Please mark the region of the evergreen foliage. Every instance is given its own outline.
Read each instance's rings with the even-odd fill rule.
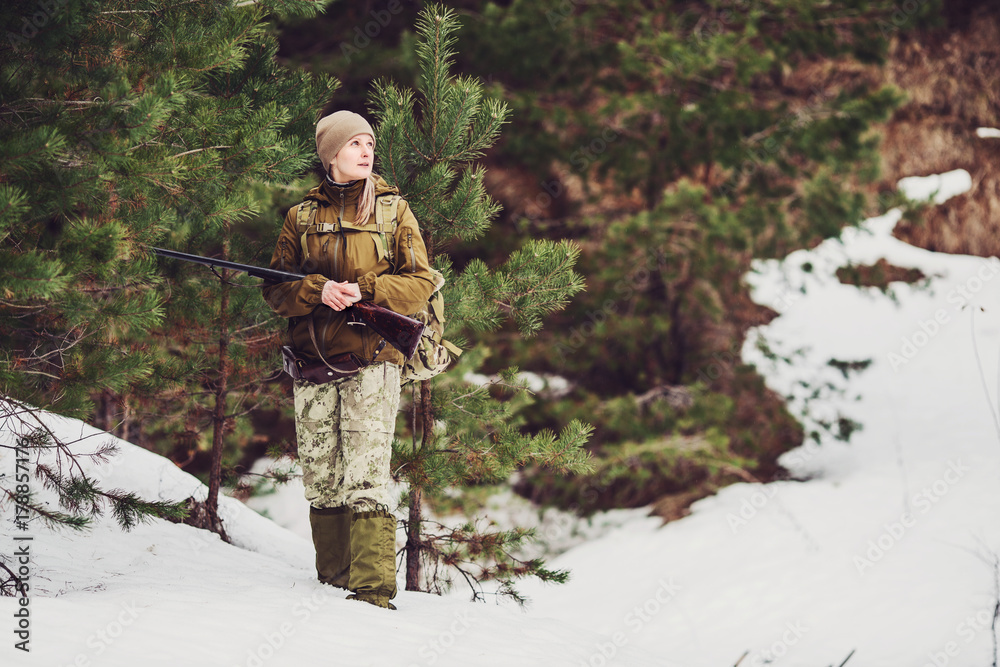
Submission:
[[[0,394],[26,404],[87,420],[98,400],[124,404],[127,412],[117,425],[108,418],[102,426],[141,437],[179,421],[196,440],[211,426],[215,453],[209,506],[217,499],[222,447],[238,420],[262,393],[263,367],[274,368],[274,337],[259,293],[224,275],[221,281],[187,267],[159,266],[149,258],[148,246],[163,245],[240,260],[259,260],[262,253],[240,226],[262,207],[254,182],[288,182],[310,165],[313,152],[310,137],[317,107],[335,86],[334,80],[281,70],[273,62],[277,47],[264,22],[268,13],[313,15],[324,3],[311,0],[267,0],[252,3],[223,0],[158,0],[122,1],[61,0],[47,3],[7,1],[0,10],[0,24],[8,30],[0,49],[0,164]],[[99,488],[84,476],[56,473],[41,466],[37,471],[55,488],[71,516],[92,514],[99,498],[112,500],[119,523],[128,528],[144,512],[164,513],[166,509]],[[179,414],[158,427],[158,414]],[[4,416],[16,419],[21,412],[12,408]]]
[[[385,81],[377,82],[370,99],[375,118],[380,173],[400,187],[418,217],[432,261],[450,276],[444,292],[450,329],[494,330],[509,316],[525,336],[538,332],[546,315],[563,308],[571,296],[583,290],[583,279],[573,270],[579,251],[568,243],[532,239],[495,270],[482,261],[472,263],[456,275],[444,255],[434,249],[483,235],[499,207],[485,192],[483,170],[472,162],[496,141],[510,112],[502,102],[484,97],[483,84],[476,79],[451,75],[458,22],[453,11],[432,4],[420,13],[416,51],[420,66],[416,93]],[[518,561],[513,551],[529,535],[525,531],[481,530],[471,526],[434,533],[423,530],[422,502],[458,486],[501,482],[526,463],[561,472],[586,470],[588,458],[582,448],[592,430],[581,421],[574,421],[558,432],[525,433],[515,417],[519,401],[499,400],[494,391],[525,392],[516,368],[505,369],[496,381],[473,387],[462,379],[462,371],[483,357],[471,350],[457,367],[431,384],[425,381],[413,394],[412,443],[395,445],[392,467],[409,483],[407,533],[407,589],[437,588],[439,564],[455,566],[471,581],[498,580],[501,592],[516,596],[513,579],[530,575],[558,581],[566,574],[549,572],[541,561]],[[476,561],[472,570],[461,564]]]
[[[106,463],[117,453],[117,446],[107,442],[98,444],[94,452],[82,453],[59,439],[39,414],[38,410],[5,398],[0,415],[0,428],[15,436],[15,447],[0,446],[17,453],[17,474],[2,478],[4,484],[0,486],[0,494],[29,513],[27,519],[22,515],[15,516],[12,522],[24,528],[28,521],[37,518],[50,527],[61,526],[78,530],[87,528],[95,518],[109,511],[122,529],[128,530],[154,516],[174,520],[181,520],[186,513],[182,504],[164,501],[148,501],[120,489],[103,490],[84,470],[80,462],[87,460],[101,464]],[[49,503],[38,500],[28,479],[29,471],[42,481],[43,486],[56,494],[59,509],[52,508]]]
[[[393,469],[411,484],[407,586],[430,587],[444,564],[472,580],[545,574],[544,565],[517,561],[513,548],[527,535],[478,526],[436,527],[421,515],[422,503],[439,501],[450,488],[499,482],[526,466],[521,493],[582,511],[648,502],[658,495],[772,474],[781,450],[801,442],[801,430],[739,357],[744,332],[769,316],[751,306],[741,279],[753,257],[774,257],[831,236],[870,213],[869,186],[877,176],[877,126],[901,101],[897,91],[875,87],[866,72],[880,63],[889,42],[933,21],[943,11],[940,0],[900,4],[894,0],[673,0],[669,2],[463,1],[450,4],[468,12],[460,33],[456,13],[435,5],[420,12],[416,38],[403,30],[415,8],[389,15],[371,49],[357,40],[370,6],[338,4],[335,17],[307,22],[308,36],[285,50],[309,48],[314,67],[367,83],[374,73],[413,83],[413,88],[378,80],[369,98],[378,129],[379,173],[400,186],[420,220],[434,264],[447,274],[448,339],[472,332],[489,347],[469,349],[451,372],[415,389],[406,431],[412,442],[395,444]],[[104,426],[152,447],[166,443],[193,457],[213,442],[217,481],[222,456],[250,434],[246,413],[268,403],[279,321],[266,312],[250,280],[152,260],[145,248],[155,244],[252,263],[267,262],[275,213],[304,188],[266,189],[268,183],[289,183],[311,163],[315,107],[337,83],[274,68],[275,43],[262,24],[266,14],[313,16],[322,2],[193,0],[12,0],[0,9],[0,332],[0,394],[22,402],[5,404],[7,417],[22,418],[28,404],[87,419],[97,406]],[[550,204],[524,208],[527,218],[490,226],[500,207],[488,194],[482,160],[512,169],[530,170]],[[39,468],[70,508],[49,518],[76,524],[116,494]],[[568,377],[573,388],[565,397],[535,403],[511,364]],[[484,366],[495,379],[477,387],[462,378]],[[566,474],[585,468],[584,442],[596,456],[592,474]],[[857,425],[842,419],[828,428],[847,438]],[[142,505],[121,496],[126,524]],[[338,106],[362,97],[357,87],[339,93]],[[508,203],[535,196],[522,188]]]
[[[463,49],[467,71],[494,75],[514,109],[534,109],[504,148],[534,167],[550,205],[527,207],[523,228],[538,236],[570,232],[581,240],[580,270],[588,277],[588,294],[572,303],[531,346],[502,338],[504,355],[535,371],[565,375],[578,386],[557,405],[529,411],[529,424],[556,428],[571,419],[600,414],[591,447],[599,454],[598,470],[610,469],[630,451],[658,451],[662,461],[691,460],[689,452],[671,450],[678,438],[721,429],[728,442],[716,453],[728,465],[714,468],[694,461],[700,472],[692,477],[708,492],[756,467],[761,476],[775,473],[777,455],[802,440],[793,418],[761,402],[768,392],[738,360],[745,330],[769,317],[751,306],[741,279],[754,257],[775,257],[834,235],[872,213],[867,189],[878,177],[878,137],[872,130],[903,101],[898,91],[873,85],[864,68],[879,66],[892,38],[934,20],[941,3],[918,3],[904,12],[891,0],[758,0],[674,1],[657,5],[626,0],[610,3],[516,2],[484,4],[481,20],[470,20]],[[628,493],[619,493],[603,474],[574,479],[538,473],[518,488],[540,502],[548,498],[566,507],[595,509],[651,501],[643,487],[670,492],[681,473],[673,464],[651,467],[658,481],[635,482]],[[644,396],[682,389],[697,397],[693,403],[643,402]],[[722,420],[697,418],[696,405],[717,402],[726,397],[729,407]],[[547,136],[544,156],[528,147],[534,137]],[[599,66],[592,67],[580,44],[599,56]],[[614,425],[635,416],[626,435]],[[575,187],[585,194],[574,202],[567,193]],[[581,493],[601,489],[599,500]],[[519,48],[528,38],[533,49]]]

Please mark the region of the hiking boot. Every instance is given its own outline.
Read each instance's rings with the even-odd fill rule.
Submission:
[[[357,594],[352,594],[347,596],[346,599],[367,602],[372,605],[391,610],[396,610],[397,608],[390,602],[388,598],[383,595],[363,593],[359,593]]]
[[[351,552],[351,529],[352,513],[350,508],[346,506],[331,508],[318,508],[310,506],[310,522],[316,555],[316,568],[319,581],[347,590],[350,576]]]
[[[374,511],[353,513],[350,531],[351,559],[348,589],[353,593],[347,598],[363,601],[382,608],[396,609],[389,601],[395,597],[397,591],[395,575],[395,544],[396,518],[386,510],[378,509]]]

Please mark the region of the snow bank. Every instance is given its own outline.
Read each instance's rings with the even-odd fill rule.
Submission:
[[[13,509],[9,502],[0,507],[5,557],[15,554],[14,537],[30,536],[30,654],[15,649],[18,601],[0,597],[0,616],[3,620],[0,666],[134,667],[140,665],[239,667],[322,665],[376,666],[545,664],[576,665],[590,656],[601,637],[560,620],[531,618],[516,609],[401,591],[396,601],[399,611],[391,612],[344,599],[345,593],[314,581],[312,545],[307,538],[281,527],[233,499],[222,497],[219,506],[234,545],[204,531],[155,519],[124,534],[106,517],[86,532],[47,529],[34,520],[26,531],[12,530]],[[205,498],[206,487],[165,459],[72,420],[45,415],[48,426],[81,453],[96,450],[102,443],[113,439],[122,450],[108,465],[83,465],[106,488],[130,489],[148,499],[181,500],[190,496]],[[656,658],[636,647],[618,653],[631,665],[656,665]],[[0,448],[0,472],[14,473],[12,451]],[[16,435],[9,430],[0,432],[0,444],[13,445]],[[37,497],[51,503],[53,499],[32,480]],[[283,503],[308,508],[303,501],[285,496]]]
[[[994,647],[990,626],[997,598],[993,561],[1000,550],[1000,438],[980,378],[972,341],[974,331],[987,375],[992,379],[1000,361],[1000,260],[930,253],[907,245],[890,236],[900,214],[895,210],[808,251],[799,251],[780,261],[759,262],[749,279],[757,302],[776,308],[780,316],[748,337],[742,356],[762,370],[771,388],[785,396],[810,430],[820,421],[846,417],[864,426],[845,443],[826,433],[783,456],[782,463],[809,481],[735,485],[695,504],[691,516],[662,527],[653,518],[638,519],[609,536],[574,549],[551,563],[572,570],[575,579],[559,590],[525,586],[539,617],[557,616],[597,632],[620,635],[627,645],[647,649],[677,664],[696,666],[743,665],[838,665],[853,652],[849,666],[991,665]],[[839,265],[873,263],[883,257],[895,265],[920,268],[930,278],[927,285],[892,284],[895,302],[875,289],[842,285],[834,275]],[[968,173],[961,171],[899,183],[911,198],[942,201],[971,187]],[[868,369],[845,376],[828,361],[872,361]]]
[[[1000,360],[1000,260],[933,254],[891,238],[900,213],[890,212],[809,251],[796,252],[780,262],[759,262],[749,277],[755,300],[775,308],[781,315],[749,336],[743,352],[819,438],[787,453],[781,461],[805,482],[734,485],[695,504],[691,516],[664,526],[638,511],[613,515],[620,528],[605,527],[550,563],[573,571],[568,586],[521,585],[534,602],[528,614],[507,606],[472,604],[461,598],[400,593],[397,613],[353,602],[313,580],[311,546],[295,484],[262,502],[266,512],[296,529],[284,529],[227,498],[222,508],[238,547],[192,528],[156,521],[124,534],[102,519],[90,533],[51,532],[32,524],[32,654],[12,650],[15,600],[0,598],[0,614],[9,624],[0,652],[0,665],[100,666],[431,665],[708,666],[823,665],[885,666],[981,667],[993,661],[992,614],[997,598],[993,560],[1000,549],[1000,436],[979,370],[985,369],[991,394]],[[204,495],[204,486],[162,459],[125,443],[113,464],[94,473],[106,483],[165,500]],[[893,284],[894,301],[877,290],[844,286],[834,277],[837,267],[880,260],[924,271],[927,284]],[[967,172],[901,182],[912,198],[946,199],[969,188]],[[862,424],[847,443],[836,439],[819,424],[840,417]],[[572,523],[546,523],[546,540],[564,546],[577,540]],[[67,439],[97,433],[76,422],[60,420],[58,428]],[[828,361],[870,361],[868,368],[845,375]],[[12,554],[9,504],[3,507],[5,554]],[[0,450],[2,474],[14,470],[7,450]],[[96,447],[96,435],[80,446]]]

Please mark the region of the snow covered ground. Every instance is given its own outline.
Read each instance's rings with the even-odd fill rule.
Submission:
[[[756,301],[773,307],[782,315],[750,337],[743,350],[744,359],[759,366],[773,389],[789,397],[792,411],[811,405],[807,425],[844,416],[864,425],[846,444],[828,436],[786,454],[781,463],[811,481],[735,485],[694,505],[692,516],[660,528],[653,519],[639,518],[604,539],[575,548],[551,564],[572,569],[575,579],[560,589],[523,588],[536,600],[531,613],[538,619],[554,616],[683,665],[709,666],[766,664],[814,666],[838,665],[854,651],[848,664],[869,667],[944,665],[976,667],[993,664],[993,617],[997,599],[994,560],[1000,548],[1000,437],[995,423],[1000,311],[1000,260],[929,253],[890,237],[899,214],[895,211],[809,251],[799,251],[780,262],[761,262],[750,279]],[[840,285],[833,272],[847,263],[870,264],[883,257],[898,266],[919,268],[932,279],[922,288],[893,283],[896,304],[876,290]],[[916,200],[937,192],[937,202],[970,188],[969,175],[962,171],[925,179],[905,179],[900,185]],[[843,376],[828,360],[872,362],[868,369]],[[992,398],[987,401],[973,347],[974,329]],[[779,361],[766,357],[757,346],[762,337]],[[818,400],[807,400],[816,387],[829,383]],[[590,665],[605,664],[598,644]]]
[[[30,556],[29,654],[15,648],[19,605],[14,598],[0,598],[0,618],[5,618],[0,647],[0,665],[63,667],[166,665],[173,667],[244,667],[322,665],[367,666],[540,664],[574,665],[587,656],[591,632],[556,619],[530,619],[517,609],[402,591],[395,602],[401,611],[391,612],[344,599],[345,593],[314,581],[312,542],[226,497],[221,509],[233,546],[205,531],[157,520],[125,534],[104,518],[89,533],[50,532],[34,521],[27,531],[14,530],[10,505],[4,508],[2,547],[6,556],[28,543]],[[179,500],[191,496],[204,498],[204,485],[165,459],[121,441],[122,451],[109,466],[84,466],[107,488],[126,488],[147,498]],[[49,426],[68,440],[90,435],[81,445],[95,449],[103,438],[93,428],[53,416]],[[632,664],[654,664],[652,655],[637,647],[627,655]],[[13,472],[14,460],[5,449],[0,462]],[[44,498],[46,494],[36,482],[33,490]]]
[[[0,665],[96,666],[475,665],[661,666],[722,667],[770,664],[815,667],[846,664],[852,667],[982,667],[994,661],[993,613],[997,601],[995,559],[1000,550],[1000,427],[995,419],[1000,342],[1000,260],[936,254],[913,248],[890,237],[898,214],[891,212],[814,249],[760,264],[749,279],[757,299],[782,315],[750,336],[742,353],[802,415],[807,428],[844,417],[864,425],[846,443],[825,435],[785,455],[782,462],[805,482],[735,485],[695,504],[691,516],[664,526],[641,510],[606,514],[582,535],[578,524],[554,520],[543,526],[546,540],[565,551],[549,564],[572,570],[572,582],[563,586],[521,585],[533,601],[528,612],[504,605],[470,603],[462,592],[445,598],[401,592],[396,613],[345,600],[342,593],[314,582],[305,504],[294,485],[256,501],[273,521],[228,498],[222,506],[234,546],[195,528],[157,521],[123,534],[104,519],[89,533],[49,532],[35,522],[25,531],[13,530],[11,505],[2,505],[2,553],[15,554],[14,536],[31,536],[30,654],[15,650],[18,603],[0,597]],[[123,442],[121,455],[93,472],[106,486],[130,489],[150,498],[177,499],[205,494],[201,484],[163,459]],[[839,265],[873,263],[882,257],[899,266],[919,268],[930,277],[926,285],[892,284],[895,301],[874,290],[841,285],[833,275]],[[938,201],[969,188],[969,174],[957,172],[929,179],[908,179],[901,184],[914,199],[937,193]],[[871,361],[870,366],[845,376],[828,361]],[[76,422],[51,418],[62,434],[95,433]],[[9,450],[0,450],[0,475],[15,473]],[[981,367],[973,351],[973,331],[979,346]],[[97,448],[97,436],[80,445]]]

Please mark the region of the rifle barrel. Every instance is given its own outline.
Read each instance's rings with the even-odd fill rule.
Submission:
[[[223,268],[243,272],[251,276],[263,279],[269,282],[288,282],[306,278],[305,274],[294,273],[242,264],[221,259],[211,258],[160,248],[153,247],[152,249],[156,255],[169,258],[200,264],[205,266]]]
[[[352,313],[403,354],[407,360],[411,358],[420,342],[424,326],[420,321],[397,313],[373,303],[360,302],[351,307]],[[216,267],[243,272],[271,283],[282,283],[303,279],[307,275],[243,264],[165,249],[153,247],[153,251],[158,256],[195,263],[214,268]]]

